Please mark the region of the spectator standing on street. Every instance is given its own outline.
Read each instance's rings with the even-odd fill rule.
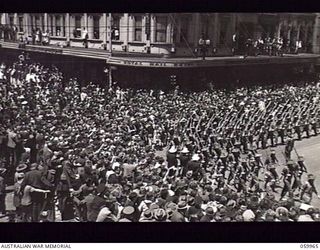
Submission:
[[[3,214],[3,216],[6,212],[6,206],[5,202],[6,192],[6,188],[4,176],[6,172],[6,169],[4,168],[0,168],[0,214]]]
[[[83,28],[83,32],[82,36],[83,40],[83,44],[85,48],[88,48],[88,32],[86,28]]]

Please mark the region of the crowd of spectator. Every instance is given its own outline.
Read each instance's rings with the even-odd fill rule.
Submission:
[[[183,93],[177,88],[169,92],[138,89],[123,89],[113,85],[103,88],[90,83],[86,86],[80,86],[76,78],[64,79],[62,72],[54,66],[50,68],[27,59],[23,55],[12,65],[2,64],[0,68],[0,212],[6,213],[6,187],[14,185],[15,222],[55,221],[59,214],[61,221],[130,222],[199,222],[258,221],[319,221],[320,209],[312,206],[313,196],[318,194],[314,184],[315,177],[308,169],[301,155],[295,158],[295,141],[318,135],[319,119],[319,86],[314,82],[293,83],[289,85],[274,87],[239,88],[232,91],[214,90],[197,93]],[[285,160],[281,160],[276,153],[280,145],[285,145],[284,155]]]

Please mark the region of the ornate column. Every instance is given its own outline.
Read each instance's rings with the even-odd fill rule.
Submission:
[[[156,37],[156,16],[153,14],[151,14],[151,27],[150,42],[153,43],[154,43],[156,39],[155,35]]]
[[[102,18],[102,24],[100,30],[100,35],[103,41],[103,44],[107,44],[107,14],[105,13],[103,13]]]
[[[281,19],[280,21],[277,28],[277,37],[280,37],[281,33],[282,23]]]
[[[167,23],[167,27],[166,38],[166,42],[169,43],[173,43],[173,28],[172,19],[170,18]]]
[[[30,18],[30,14],[23,14],[23,19],[24,25],[23,23],[24,28],[25,36],[27,36],[31,35],[31,27]]]
[[[88,14],[86,13],[84,13],[83,18],[83,27],[88,30]]]
[[[52,15],[52,22],[51,26],[52,28],[52,32],[53,36],[56,36],[56,16],[54,15]]]
[[[18,26],[18,14],[16,13],[14,13],[14,25]]]
[[[70,15],[71,14],[67,13],[65,15],[65,26],[66,38],[67,42],[70,42],[70,36],[71,38],[70,29],[71,31],[70,26]]]
[[[122,21],[122,28],[121,25],[121,18],[120,21],[120,40],[124,41],[123,42],[123,45],[127,46],[128,44],[129,27],[129,15],[128,13],[124,13]]]
[[[107,23],[107,37],[108,45],[107,47],[109,52],[112,53],[112,26],[111,28],[112,24],[112,14],[110,13],[108,14]]]
[[[44,13],[44,26],[46,32],[48,29],[48,13]]]
[[[93,39],[94,35],[93,32],[94,34],[94,26],[93,28],[94,23],[93,19],[93,15],[90,15],[90,13],[87,17],[87,27],[88,35],[89,39]]]
[[[315,21],[313,29],[313,33],[312,46],[312,52],[315,53],[320,53],[320,14],[316,14]]]
[[[129,19],[128,22],[128,27],[129,25],[128,32],[128,41],[131,42],[135,40],[135,17],[132,15],[130,15],[128,19]]]

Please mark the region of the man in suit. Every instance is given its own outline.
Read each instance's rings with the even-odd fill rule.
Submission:
[[[44,176],[42,170],[41,172],[41,167],[38,166],[38,164],[34,163],[32,165],[31,163],[30,171],[25,174],[25,177],[21,185],[21,192],[24,192],[26,186],[31,186],[31,187],[36,189],[43,190],[49,189],[52,185]],[[40,213],[44,203],[46,196],[45,192],[41,192],[35,191],[36,192],[31,192],[32,210],[32,222],[39,222]]]

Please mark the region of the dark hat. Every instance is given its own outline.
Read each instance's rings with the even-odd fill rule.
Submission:
[[[178,210],[183,210],[187,208],[187,203],[183,201],[180,201],[178,204]]]
[[[212,209],[214,208],[210,206],[205,209],[205,213],[208,215],[214,215],[215,213],[214,209]]]
[[[151,210],[149,209],[148,209],[144,211],[143,214],[144,217],[150,219],[148,218],[152,218],[153,215]]]
[[[106,191],[106,187],[105,184],[101,183],[102,184],[99,184],[97,188],[97,192],[98,194],[102,194]]]
[[[158,221],[165,221],[167,218],[167,214],[165,210],[160,208],[160,209],[155,210],[154,215],[155,219]]]

